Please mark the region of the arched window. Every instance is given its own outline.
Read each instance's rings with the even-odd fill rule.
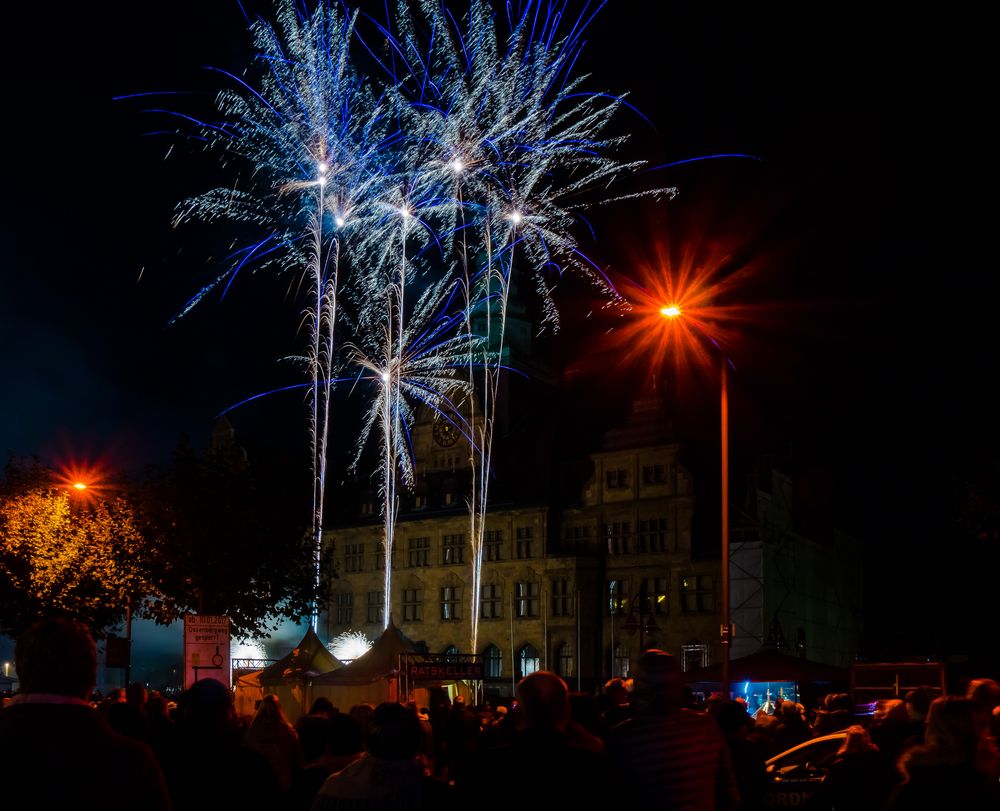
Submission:
[[[485,667],[485,674],[487,678],[500,678],[502,674],[502,653],[499,647],[490,644],[483,652]]]
[[[519,679],[536,672],[540,669],[540,658],[538,650],[529,643],[522,646],[518,653],[519,665]]]
[[[565,643],[557,648],[557,653],[556,657],[559,675],[566,679],[575,676],[575,652],[573,647],[569,643]]]

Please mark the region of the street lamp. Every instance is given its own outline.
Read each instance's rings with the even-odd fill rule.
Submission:
[[[722,352],[720,368],[720,434],[721,456],[721,585],[722,596],[720,638],[722,650],[721,675],[723,697],[729,699],[730,651],[732,632],[730,619],[729,567],[729,466],[727,356]],[[666,318],[671,319],[682,316],[682,309],[676,305],[665,305],[660,310],[660,314]]]

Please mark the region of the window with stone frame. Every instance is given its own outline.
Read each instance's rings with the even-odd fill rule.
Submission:
[[[612,671],[613,677],[622,678],[624,679],[629,678],[630,662],[630,653],[629,648],[622,644],[616,644],[612,657]]]
[[[334,596],[336,623],[339,625],[350,625],[353,620],[353,593],[349,592],[337,592]]]
[[[669,613],[668,579],[664,577],[653,577],[651,578],[645,578],[643,582],[647,598],[647,607],[648,611],[656,615],[664,615]]]
[[[518,652],[518,660],[520,672],[518,678],[522,678],[540,670],[540,655],[538,649],[529,643],[523,646]]]
[[[383,591],[380,590],[376,591],[369,591],[367,594],[367,612],[366,619],[368,624],[382,624],[384,621],[384,602]]]
[[[564,643],[557,648],[556,657],[558,672],[565,680],[575,676],[576,672],[576,664],[574,648],[570,643]]]
[[[384,571],[385,567],[385,543],[381,541],[377,543],[376,549],[375,560],[373,571]],[[397,547],[394,543],[390,562],[392,570],[397,568]]]
[[[613,469],[606,471],[606,485],[607,489],[624,489],[628,487],[628,475],[626,469]]]
[[[495,529],[485,531],[486,561],[498,561],[503,560],[503,551],[504,533],[502,529]]]
[[[667,519],[658,517],[640,519],[638,523],[637,552],[642,553],[656,553],[665,551],[667,547],[666,541],[668,529]]]
[[[483,654],[485,673],[487,678],[497,679],[502,677],[502,651],[498,646],[491,644],[484,649]]]
[[[631,525],[630,521],[616,521],[605,524],[604,529],[604,534],[606,539],[608,555],[621,555],[629,553],[629,541],[631,533]]]
[[[430,541],[430,537],[415,537],[408,540],[408,553],[407,564],[409,568],[425,567],[430,565],[429,559]]]
[[[502,617],[502,596],[500,584],[494,584],[488,583],[481,586],[480,617],[483,619],[498,619]]]
[[[566,617],[573,616],[573,596],[571,588],[571,582],[569,578],[553,578],[551,582],[551,608],[552,616],[557,617]]]
[[[459,619],[459,607],[461,599],[461,587],[457,586],[444,586],[440,588],[441,608],[441,621],[455,621]]]
[[[363,571],[364,561],[364,543],[346,544],[344,563],[345,572],[359,572]]]
[[[709,665],[709,652],[708,645],[696,642],[681,645],[681,666],[683,672],[702,668]]]
[[[679,575],[680,606],[682,613],[708,613],[715,610],[713,577],[708,574],[699,574],[695,575]]]
[[[418,622],[422,621],[423,590],[419,588],[403,589],[403,620],[406,622]]]
[[[446,565],[461,564],[464,562],[464,551],[466,542],[464,533],[456,533],[454,534],[447,534],[442,536],[442,549],[441,562]]]
[[[539,608],[539,584],[536,582],[523,581],[516,583],[515,614],[519,618],[537,617]]]
[[[533,534],[533,528],[530,526],[523,526],[515,528],[516,556],[519,559],[530,559],[534,557]]]
[[[662,464],[643,465],[643,483],[648,485],[653,484],[660,484],[666,482],[666,465]]]

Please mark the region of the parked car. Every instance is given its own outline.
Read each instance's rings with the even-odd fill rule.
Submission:
[[[772,757],[766,761],[768,783],[764,799],[767,807],[793,808],[802,807],[817,790],[828,774],[829,766],[846,738],[846,733],[841,731],[808,740]]]

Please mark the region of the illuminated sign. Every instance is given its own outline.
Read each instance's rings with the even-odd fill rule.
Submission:
[[[427,659],[415,660],[409,659],[406,663],[406,672],[409,679],[413,681],[462,680],[483,680],[483,664],[479,661],[454,661],[443,656],[441,659],[436,661]]]
[[[185,664],[184,689],[188,689],[195,681],[204,678],[213,678],[230,687],[230,630],[228,616],[189,615],[184,616],[184,658]]]

